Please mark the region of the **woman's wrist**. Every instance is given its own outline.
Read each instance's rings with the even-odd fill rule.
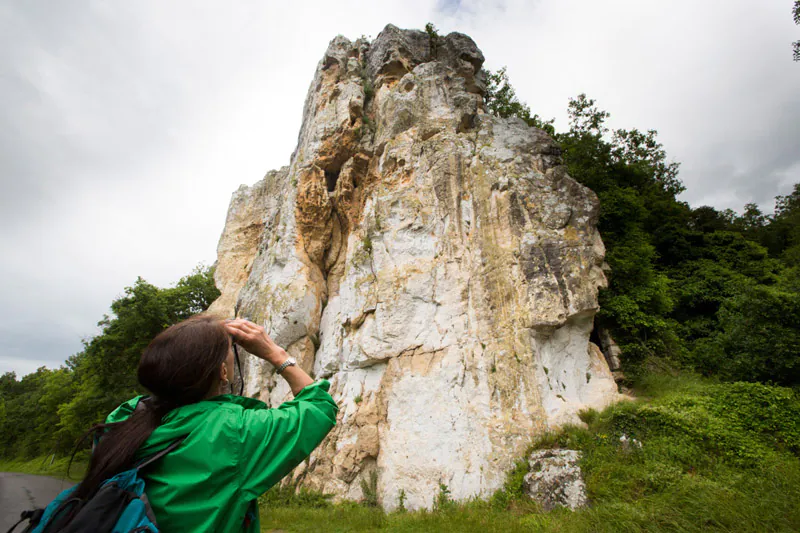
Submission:
[[[288,355],[285,350],[281,348],[276,346],[275,349],[264,355],[263,358],[273,366],[278,367],[282,364],[288,359]]]

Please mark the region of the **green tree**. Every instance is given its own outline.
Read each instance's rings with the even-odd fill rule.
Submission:
[[[597,320],[614,331],[628,362],[641,361],[652,355],[667,356],[677,349],[674,325],[669,316],[675,304],[669,281],[659,262],[663,256],[673,257],[669,249],[682,240],[676,237],[685,228],[689,207],[676,201],[674,196],[683,188],[677,178],[677,164],[666,162],[666,155],[653,130],[643,134],[637,130],[616,130],[611,136],[605,122],[611,115],[597,106],[595,101],[582,94],[569,101],[570,131],[556,136],[564,151],[564,160],[571,176],[594,191],[600,199],[599,228],[607,247],[607,261],[611,268],[610,285],[601,295],[601,309]]]
[[[800,0],[795,0],[793,11],[793,19],[795,24],[800,25]],[[793,57],[794,61],[800,61],[800,40],[793,42]]]
[[[800,286],[796,265],[800,263],[800,184],[789,195],[776,197],[775,214],[763,214],[756,204],[746,204],[742,215],[730,210],[720,212],[707,205],[694,209],[676,198],[684,189],[678,177],[679,163],[670,161],[654,130],[611,130],[605,125],[611,114],[599,108],[594,100],[583,94],[569,100],[569,130],[553,136],[560,142],[569,174],[598,194],[601,206],[598,226],[607,248],[606,259],[611,268],[609,288],[601,292],[598,323],[611,330],[622,348],[627,368],[656,356],[711,372],[730,353],[730,360],[745,361],[750,350],[754,367],[746,373],[726,367],[717,374],[728,379],[769,379],[789,384],[795,378],[790,369],[794,357],[788,349],[766,357],[766,337],[752,337],[752,343],[733,344],[734,332],[745,334],[752,318],[748,316],[748,306],[759,308],[769,301],[788,313]],[[487,110],[497,116],[530,119],[530,109],[518,99],[504,69],[488,75]],[[763,329],[791,346],[794,338],[791,324],[778,321]]]
[[[21,380],[17,381],[14,373],[6,373],[0,381],[0,392],[6,413],[2,421],[3,425],[0,434],[0,449],[16,445],[21,456],[33,457],[45,451],[47,438],[42,438],[41,431],[49,431],[55,420],[51,413],[44,412],[40,407],[40,401],[44,393],[44,386],[53,372],[41,366],[36,372],[24,376]]]
[[[675,196],[683,192],[685,188],[678,178],[680,164],[673,161],[668,163],[666,151],[657,139],[657,130],[648,130],[645,134],[636,129],[630,130],[619,129],[614,131],[612,143],[612,154],[616,161],[629,166],[641,166],[648,180],[654,180],[667,194],[673,201]]]
[[[107,316],[98,324],[103,332],[86,343],[83,351],[70,361],[74,369],[78,393],[67,403],[60,407],[59,412],[67,427],[76,432],[96,422],[122,401],[137,393],[143,392],[137,382],[136,371],[141,353],[153,337],[171,325],[206,309],[219,294],[213,282],[213,270],[197,268],[192,274],[183,278],[172,288],[160,289],[140,278],[110,305],[113,316]]]
[[[495,72],[484,70],[484,76],[486,80],[486,91],[484,97],[484,101],[488,112],[496,116],[503,118],[517,117],[522,119],[530,126],[539,128],[551,135],[555,134],[554,119],[544,121],[535,113],[532,117],[529,107],[518,100],[516,93],[509,81],[506,66]]]
[[[429,39],[430,52],[432,57],[436,57],[439,49],[441,38],[438,32],[438,30],[433,23],[429,22],[425,24],[425,31],[428,35]]]
[[[18,380],[14,373],[6,373],[0,379],[0,455],[7,456],[23,455],[32,456],[54,450],[65,452],[71,449],[77,437],[92,425],[102,420],[111,409],[141,390],[136,380],[136,369],[141,352],[153,337],[170,325],[205,310],[220,295],[213,282],[213,269],[198,267],[189,275],[178,281],[174,287],[160,289],[140,278],[110,305],[112,314],[100,320],[101,334],[84,342],[84,350],[67,359],[65,366],[57,370],[42,368]]]
[[[765,228],[770,236],[771,251],[788,265],[795,265],[800,263],[800,183],[794,185],[793,190],[790,194],[776,197],[775,211],[770,224]]]
[[[743,288],[741,292],[725,301],[719,313],[720,327],[718,332],[700,342],[697,350],[699,366],[706,374],[713,374],[730,381],[771,381],[779,384],[794,385],[800,383],[800,295],[796,290],[785,290],[785,286],[772,287],[757,285]]]
[[[705,233],[693,234],[691,256],[668,271],[673,283],[676,305],[672,315],[681,326],[682,337],[689,343],[712,334],[719,328],[717,314],[724,302],[737,294],[745,287],[775,284],[781,265],[769,257],[766,249],[737,232],[715,229]]]

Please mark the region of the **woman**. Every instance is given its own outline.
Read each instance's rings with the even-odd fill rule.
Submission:
[[[224,321],[208,316],[197,316],[172,326],[157,336],[143,352],[138,369],[138,381],[153,394],[150,398],[139,396],[123,404],[109,415],[102,427],[106,430],[93,452],[86,477],[78,487],[78,498],[90,494],[106,479],[131,467],[136,461],[164,449],[178,439],[184,438],[181,444],[142,473],[146,483],[145,492],[152,506],[160,529],[165,532],[259,532],[257,498],[306,458],[334,426],[338,408],[328,393],[329,383],[323,379],[316,383],[275,344],[262,327],[243,319]],[[234,361],[231,339],[250,353],[281,369],[280,376],[287,381],[295,397],[276,409],[268,409],[261,401],[229,394]]]

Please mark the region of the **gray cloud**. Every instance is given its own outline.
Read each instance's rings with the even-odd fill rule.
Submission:
[[[655,3],[618,0],[603,3],[575,0],[529,2],[518,0],[486,3],[475,0],[463,0],[457,12],[444,11],[447,29],[458,28],[474,37],[485,53],[489,69],[505,65],[521,99],[527,101],[534,112],[546,117],[555,117],[558,130],[567,127],[566,107],[568,99],[584,91],[613,115],[608,124],[613,128],[657,129],[669,155],[682,163],[681,177],[688,189],[682,198],[694,205],[710,204],[720,208],[741,209],[745,203],[755,202],[770,210],[774,195],[787,193],[800,178],[800,66],[792,62],[789,44],[797,32],[784,1],[772,0],[759,3],[758,10],[748,0],[732,0],[723,5],[682,0],[668,3]]]
[[[598,3],[590,0],[412,0],[404,2],[345,1],[298,6],[273,2],[187,3],[149,0],[112,4],[88,0],[5,2],[0,9],[0,189],[0,295],[0,372],[15,369],[21,374],[44,364],[55,366],[81,348],[80,339],[92,334],[112,299],[140,276],[161,286],[174,282],[200,261],[213,262],[230,195],[241,183],[255,183],[267,170],[287,164],[297,136],[304,98],[316,64],[330,39],[338,32],[351,38],[377,34],[387,22],[420,29],[430,20],[444,33],[455,30],[470,34],[485,53],[490,69],[506,65],[519,94],[538,115],[557,118],[557,127],[565,128],[567,99],[585,91],[612,114],[611,127],[658,129],[669,154],[681,162],[687,202],[738,208],[752,200],[771,207],[771,199],[799,181],[800,65],[792,63],[789,45],[797,36],[784,0],[767,0],[754,9],[748,0],[732,0],[721,6],[686,0],[658,4],[629,0]]]
[[[15,369],[22,373],[44,364],[54,366],[81,348],[80,339],[97,332],[95,325],[115,297],[139,276],[161,286],[174,282],[201,261],[212,263],[230,195],[242,183],[255,183],[267,170],[287,164],[299,129],[303,100],[316,64],[335,32],[352,36],[377,33],[389,19],[406,26],[419,26],[432,12],[428,3],[416,0],[386,9],[371,2],[320,3],[320,9],[293,9],[273,3],[219,5],[215,2],[171,3],[150,0],[113,5],[85,0],[67,4],[38,1],[4,4],[0,9],[0,164],[0,245],[4,259],[0,263],[0,338],[0,372]]]
[[[143,39],[138,31],[98,4],[84,4],[84,10],[62,3],[31,2],[19,5],[2,13],[3,33],[0,40],[3,75],[0,90],[7,105],[3,107],[0,177],[4,192],[0,222],[6,227],[21,224],[21,214],[46,208],[63,189],[77,182],[94,183],[108,180],[110,169],[114,172],[113,180],[135,179],[137,170],[144,166],[133,146],[145,140],[160,152],[147,154],[152,158],[164,156],[171,145],[162,124],[179,121],[178,113],[188,113],[174,81],[157,69],[151,53],[134,45]],[[152,93],[160,89],[168,98],[150,101]]]

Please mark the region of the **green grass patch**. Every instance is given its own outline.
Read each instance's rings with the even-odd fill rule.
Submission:
[[[260,511],[261,527],[263,531],[281,530],[302,533],[318,533],[322,531],[334,533],[338,532],[371,531],[384,531],[387,519],[385,514],[380,509],[367,507],[352,503],[333,505],[322,508],[315,507],[307,508],[294,506],[282,507],[270,507],[262,505]]]
[[[283,486],[275,485],[259,498],[259,503],[262,508],[266,507],[273,508],[328,508],[332,505],[331,500],[332,496],[302,488],[297,489],[296,487],[291,485]]]
[[[308,507],[301,505],[262,505],[262,530],[347,532],[354,531],[409,532],[415,531],[458,532],[528,531],[559,532],[753,531],[800,531],[800,399],[794,390],[754,383],[721,384],[686,375],[652,375],[637,380],[637,394],[646,399],[621,403],[600,412],[588,409],[580,415],[587,427],[574,426],[540,437],[531,448],[561,447],[582,450],[582,467],[590,501],[588,508],[574,512],[562,509],[546,513],[523,495],[523,478],[528,471],[528,463],[521,459],[508,474],[505,485],[487,501],[448,502],[431,511],[384,513],[378,509],[352,503]],[[434,494],[431,499],[438,502],[442,494]]]
[[[62,457],[53,459],[52,455],[36,457],[31,459],[6,458],[0,457],[0,471],[7,472],[13,472],[37,475],[44,475],[59,478],[67,479],[74,482],[80,481],[85,473],[88,463],[88,458],[84,455],[76,456],[70,469],[70,474],[67,478],[67,469],[69,461],[69,457]]]

